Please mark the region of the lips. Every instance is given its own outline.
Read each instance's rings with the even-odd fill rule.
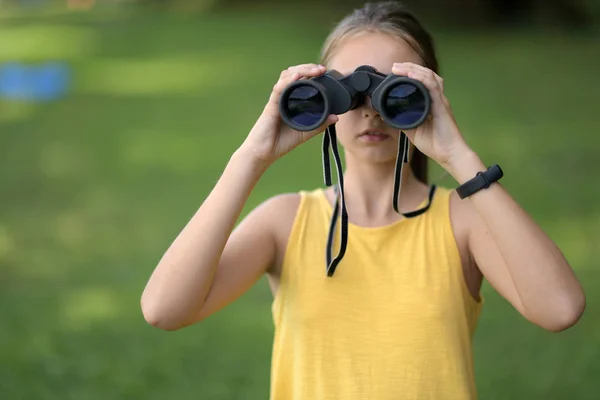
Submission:
[[[359,135],[359,139],[371,142],[376,142],[383,141],[390,138],[390,135],[386,134],[385,133],[373,130],[367,130]]]

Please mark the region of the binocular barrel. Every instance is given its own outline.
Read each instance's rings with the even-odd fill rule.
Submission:
[[[412,129],[422,124],[429,114],[431,103],[430,94],[426,88],[421,82],[407,77],[391,74],[387,76],[377,72],[372,66],[361,66],[349,75],[344,76],[336,70],[329,70],[323,75],[309,79],[300,80],[292,83],[282,93],[279,106],[282,119],[291,128],[301,131],[309,131],[319,128],[325,121],[330,114],[340,115],[361,105],[368,95],[371,99],[371,103],[373,107],[387,124],[399,130]]]

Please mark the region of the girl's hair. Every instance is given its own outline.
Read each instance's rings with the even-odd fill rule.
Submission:
[[[356,10],[341,20],[325,40],[321,53],[321,64],[327,65],[330,61],[340,43],[347,38],[356,34],[366,32],[379,32],[389,34],[405,40],[417,53],[426,67],[439,74],[439,66],[435,51],[432,37],[411,12],[402,4],[396,1],[381,1],[379,2],[368,2],[361,8]],[[416,177],[422,182],[427,183],[428,177],[428,158],[415,147],[411,159],[411,167]]]

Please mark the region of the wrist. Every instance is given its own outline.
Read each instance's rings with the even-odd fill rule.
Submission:
[[[249,171],[253,171],[262,174],[269,168],[272,163],[272,161],[262,159],[255,154],[252,150],[245,147],[241,146],[234,152],[230,158],[230,163],[234,163]]]
[[[461,185],[476,176],[477,172],[485,170],[487,168],[476,152],[466,146],[447,160],[449,161],[443,166],[449,174],[453,176],[457,183]]]

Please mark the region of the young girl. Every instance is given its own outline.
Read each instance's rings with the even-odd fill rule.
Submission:
[[[577,323],[586,305],[580,284],[558,248],[497,181],[457,194],[457,190],[430,187],[427,182],[427,157],[436,161],[463,186],[488,168],[464,140],[445,97],[432,40],[414,16],[396,2],[368,3],[341,21],[324,43],[321,64],[296,65],[283,71],[263,111],[244,142],[231,157],[219,181],[156,267],[142,296],[142,311],[149,324],[170,331],[196,323],[234,301],[266,273],[275,296],[272,308],[275,327],[271,382],[271,399],[358,399],[476,399],[471,342],[482,304],[479,292],[483,277],[528,320],[550,331],[561,331]],[[339,116],[331,115],[320,129],[309,132],[294,131],[281,122],[278,105],[282,90],[296,80],[318,76],[332,68],[346,75],[360,65],[369,65],[383,73],[407,76],[423,83],[432,95],[431,115],[423,125],[405,132],[411,143],[410,168],[403,168],[399,213],[392,206],[394,176],[400,132],[386,125],[368,100],[357,108]],[[274,161],[334,123],[345,153],[344,190],[349,219],[347,250],[334,275],[327,275],[325,257],[329,225],[337,197],[333,187],[273,196],[251,212],[234,230],[234,226],[256,182]],[[426,207],[430,193],[434,194],[426,211],[408,219],[402,214]]]

